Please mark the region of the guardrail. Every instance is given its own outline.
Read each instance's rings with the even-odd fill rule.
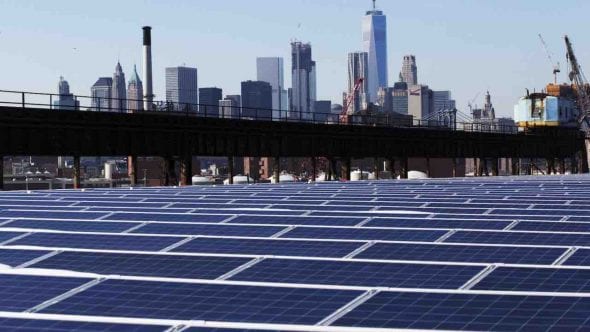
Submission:
[[[5,90],[0,90],[0,106],[5,106],[25,108],[50,109],[58,111],[84,111],[130,113],[150,113],[241,120],[276,121],[281,122],[298,122],[320,124],[373,126],[378,127],[425,128],[441,130],[514,134],[518,133],[518,127],[489,123],[455,122],[415,119],[411,116],[390,112],[372,112],[343,115],[334,113],[289,111],[264,108],[254,108],[235,105],[227,99],[215,105],[184,103],[175,103],[167,101],[154,102],[151,111],[145,111],[143,107],[144,99],[122,99],[96,96],[66,95],[23,91]]]

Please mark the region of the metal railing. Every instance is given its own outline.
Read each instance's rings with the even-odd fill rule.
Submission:
[[[348,125],[382,127],[417,128],[440,130],[513,134],[518,133],[518,128],[512,125],[488,124],[465,122],[454,122],[450,124],[446,121],[413,119],[413,116],[387,112],[376,112],[345,115],[329,112],[304,112],[259,108],[220,104],[215,105],[184,103],[178,103],[163,101],[154,102],[149,112],[143,109],[144,99],[121,99],[96,96],[66,95],[23,91],[5,90],[0,90],[0,106],[23,108],[48,109],[59,111],[84,111],[130,113],[150,113],[241,120],[275,121],[282,122],[298,122],[318,124]]]

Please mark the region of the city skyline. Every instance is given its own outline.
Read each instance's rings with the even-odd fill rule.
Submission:
[[[314,45],[314,59],[318,64],[318,99],[328,99],[341,104],[341,93],[346,90],[346,56],[349,51],[361,48],[361,20],[366,11],[371,8],[371,1],[332,1],[319,4],[311,1],[294,1],[284,4],[287,15],[272,16],[259,9],[270,5],[269,1],[257,0],[244,4],[235,0],[221,4],[205,1],[197,4],[179,1],[178,6],[188,13],[197,6],[202,13],[215,13],[215,21],[234,20],[228,26],[213,24],[213,19],[199,14],[199,20],[163,19],[171,9],[158,0],[138,7],[138,2],[130,1],[123,4],[107,1],[101,6],[56,1],[50,5],[43,2],[10,2],[0,14],[0,41],[4,46],[0,54],[1,88],[52,92],[60,75],[67,77],[73,93],[85,95],[96,78],[110,73],[118,55],[124,68],[141,64],[140,26],[154,25],[154,83],[156,99],[164,101],[164,68],[185,63],[201,70],[199,74],[204,86],[219,86],[229,94],[239,93],[241,81],[256,78],[256,68],[252,64],[258,56],[289,57],[289,41],[296,38]],[[527,88],[539,91],[552,79],[551,67],[536,36],[542,32],[556,58],[566,67],[561,35],[570,32],[584,69],[590,53],[586,36],[574,34],[581,29],[580,12],[590,8],[590,4],[576,0],[548,10],[551,1],[537,1],[533,7],[530,1],[477,3],[427,1],[413,4],[378,1],[377,6],[388,18],[388,44],[389,86],[400,71],[403,54],[415,54],[420,60],[420,80],[434,89],[452,90],[460,110],[467,112],[467,102],[481,93],[475,104],[483,105],[482,93],[489,89],[494,96],[498,116],[512,116],[512,107]],[[25,67],[39,77],[38,82],[30,82],[15,73]],[[563,29],[549,29],[545,22],[549,20],[565,23]],[[187,45],[181,41],[188,38],[201,44],[216,46],[209,48]],[[104,22],[109,22],[115,33],[103,33]],[[138,11],[131,20],[124,11],[130,7]],[[110,4],[123,6],[122,11],[109,11]],[[43,31],[29,24],[31,20],[38,21]],[[65,8],[57,17],[53,15],[55,8]],[[560,81],[567,80],[563,67]],[[288,69],[284,80],[291,81]],[[326,17],[336,12],[338,19]],[[21,43],[34,38],[37,43]],[[62,45],[47,52],[49,46]],[[412,34],[403,33],[410,26]],[[225,51],[229,44],[234,52]]]

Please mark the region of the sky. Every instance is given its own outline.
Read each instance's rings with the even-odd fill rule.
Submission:
[[[290,87],[290,42],[294,39],[312,43],[313,57],[317,64],[318,98],[340,103],[347,84],[347,53],[361,50],[361,18],[371,6],[371,0],[106,0],[99,1],[64,0],[0,0],[0,90],[20,90],[56,93],[59,76],[64,75],[74,94],[89,95],[91,86],[99,76],[111,76],[119,59],[128,78],[135,63],[141,71],[142,25],[153,26],[154,91],[158,100],[165,98],[165,67],[185,65],[199,68],[199,87],[221,87],[225,94],[239,94],[241,80],[256,80],[256,56],[279,56],[285,59],[285,84]],[[419,83],[428,85],[435,90],[451,90],[459,110],[468,113],[468,101],[482,106],[484,92],[489,90],[498,116],[512,116],[513,106],[527,89],[539,91],[552,80],[552,66],[538,38],[542,34],[555,61],[561,64],[560,82],[568,80],[563,35],[569,34],[583,68],[590,68],[590,36],[587,32],[590,1],[584,0],[377,0],[377,6],[387,17],[388,64],[390,86],[397,80],[404,54],[413,54],[417,57]]]

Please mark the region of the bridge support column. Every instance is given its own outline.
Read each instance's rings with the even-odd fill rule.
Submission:
[[[553,174],[555,173],[554,160],[553,158],[546,158],[546,174],[549,175]]]
[[[457,177],[457,160],[456,158],[452,158],[452,176],[453,178]]]
[[[559,158],[559,172],[561,175],[565,174],[566,169],[565,164],[565,159],[563,158]]]
[[[408,179],[408,158],[406,157],[402,157],[400,160],[400,178],[403,179]]]
[[[165,180],[164,185],[167,186],[172,186],[177,184],[178,182],[176,176],[176,163],[174,158],[172,157],[165,157],[164,161],[165,167]]]
[[[351,158],[345,158],[343,163],[342,166],[342,173],[341,177],[347,181],[351,181]]]
[[[391,178],[391,179],[395,179],[396,170],[395,169],[395,158],[391,158],[387,160],[386,169],[390,172]]]
[[[576,174],[576,168],[577,164],[575,155],[570,158],[570,170],[571,174]]]
[[[317,159],[316,157],[312,157],[311,160],[312,173],[311,176],[312,177],[311,180],[313,182],[315,182],[317,177]]]
[[[192,156],[185,156],[181,158],[180,163],[180,185],[183,186],[188,186],[192,185]]]
[[[334,158],[330,158],[329,161],[329,176],[328,180],[331,181],[337,178],[337,168],[336,161]]]
[[[430,157],[426,157],[426,174],[429,179],[431,176],[431,168]]]
[[[274,179],[276,184],[279,184],[280,182],[280,158],[278,157],[274,157],[273,160],[273,177]]]
[[[233,156],[229,156],[228,159],[228,184],[232,185],[234,182],[233,183],[234,171],[234,158]]]
[[[379,158],[374,158],[374,170],[375,180],[379,180],[380,176],[380,169],[379,162]]]
[[[520,159],[518,158],[511,158],[511,173],[513,176],[517,176],[520,175]]]
[[[138,171],[137,156],[128,156],[127,165],[128,174],[130,181],[130,186],[133,187],[137,186],[138,182],[138,178],[137,175]]]
[[[80,189],[81,187],[81,179],[80,160],[80,156],[74,156],[73,159],[73,188],[76,189]]]
[[[0,191],[3,191],[4,189],[4,157],[2,156],[0,156]]]
[[[491,172],[492,176],[498,176],[499,174],[498,159],[496,158],[492,158],[491,162],[492,162]]]

